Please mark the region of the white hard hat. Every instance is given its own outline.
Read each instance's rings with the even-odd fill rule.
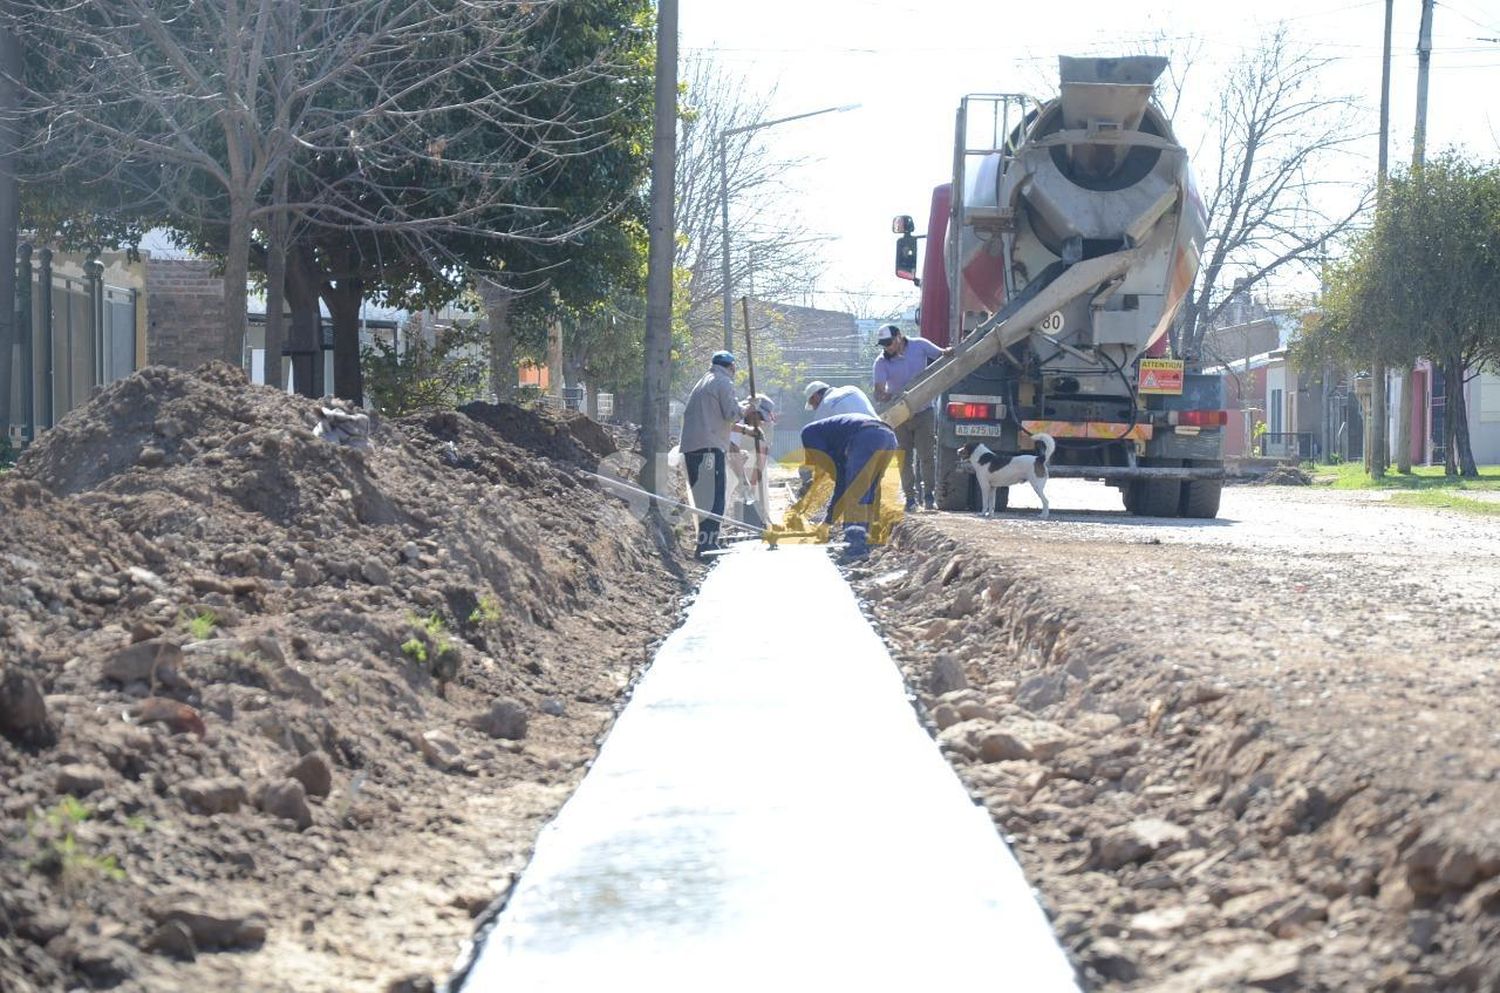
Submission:
[[[820,393],[829,389],[830,385],[821,381],[813,381],[808,383],[804,390],[804,397],[808,406],[811,406],[811,401],[813,397]]]

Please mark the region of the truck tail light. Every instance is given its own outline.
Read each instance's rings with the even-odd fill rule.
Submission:
[[[960,402],[948,402],[947,407],[947,415],[950,420],[991,420],[996,418],[996,405],[984,403]]]
[[[1224,410],[1190,410],[1186,411],[1169,411],[1169,423],[1175,425],[1197,427],[1222,427],[1228,424],[1228,412]]]

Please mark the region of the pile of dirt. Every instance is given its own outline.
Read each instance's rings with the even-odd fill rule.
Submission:
[[[84,987],[140,990],[380,988],[401,974],[442,972],[477,914],[527,856],[536,832],[580,778],[625,686],[674,619],[663,607],[687,587],[673,547],[577,474],[615,451],[611,438],[590,421],[493,406],[371,424],[368,448],[345,447],[317,438],[318,404],[246,383],[238,370],[213,364],[191,374],[153,367],[113,384],[39,440],[0,481],[6,538],[0,559],[0,970],[14,991]]]
[[[581,413],[522,407],[506,403],[473,402],[460,408],[461,413],[488,426],[513,444],[519,445],[541,456],[575,463],[593,469],[599,461],[616,453],[618,447],[609,430]]]
[[[1114,557],[1101,545],[1090,545],[1091,564],[1053,532],[1030,542],[1011,534],[1003,552],[957,540],[931,525],[910,521],[852,577],[880,623],[948,759],[1010,840],[1087,989],[1423,991],[1500,989],[1500,823],[1491,746],[1480,740],[1463,752],[1416,730],[1380,741],[1366,722],[1396,720],[1342,684],[1318,694],[1309,674],[1291,667],[1295,649],[1282,640],[1258,668],[1237,657],[1228,665],[1219,642],[1198,650],[1204,620],[1182,618],[1226,567],[1211,562],[1190,570],[1179,551],[1126,546]],[[1432,702],[1392,698],[1389,708],[1429,728]],[[1154,577],[1154,595],[1133,579],[1110,598],[1096,591],[1133,570]],[[1340,680],[1356,686],[1385,675],[1363,658]],[[1287,679],[1267,684],[1261,674],[1286,665]],[[1077,591],[1093,583],[1091,602]]]
[[[1279,465],[1268,472],[1258,476],[1252,481],[1256,485],[1296,486],[1304,486],[1313,485],[1313,476],[1298,466],[1286,465]]]

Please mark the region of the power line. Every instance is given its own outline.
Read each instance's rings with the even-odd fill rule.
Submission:
[[[1497,25],[1493,22],[1486,23],[1471,16],[1463,10],[1456,6],[1450,1],[1437,4],[1462,18],[1479,27],[1489,31],[1497,30]]]

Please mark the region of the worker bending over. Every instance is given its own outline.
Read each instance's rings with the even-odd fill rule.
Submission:
[[[892,522],[882,520],[881,490],[887,467],[897,458],[897,438],[891,428],[878,418],[867,414],[852,413],[836,415],[809,423],[801,432],[804,461],[813,471],[813,483],[788,515],[787,526],[794,530],[803,529],[807,509],[831,477],[833,489],[827,512],[827,524],[844,523],[843,535],[847,545],[844,557],[852,559],[867,556],[871,528],[876,529],[878,540],[883,540]]]

